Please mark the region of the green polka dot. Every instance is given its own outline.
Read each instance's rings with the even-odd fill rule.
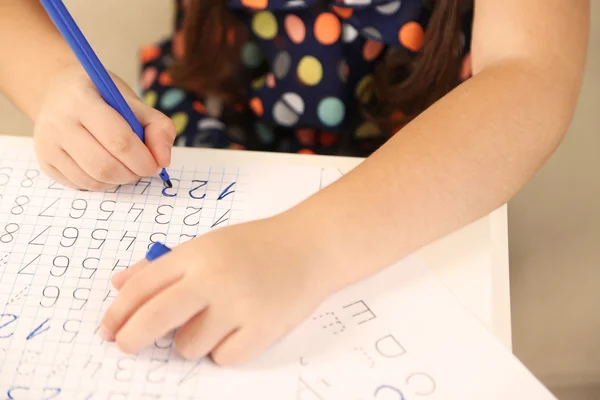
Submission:
[[[189,123],[189,119],[188,115],[184,112],[179,112],[175,114],[171,117],[171,118],[176,128],[177,135],[181,135]]]
[[[245,66],[249,68],[256,68],[261,65],[261,63],[263,60],[263,54],[261,49],[256,43],[252,42],[248,42],[242,49],[242,59]]]
[[[166,91],[162,96],[160,100],[160,104],[162,108],[167,109],[171,109],[175,107],[181,103],[185,99],[185,94],[182,90],[173,88]]]
[[[266,144],[271,143],[272,143],[274,139],[274,135],[272,129],[263,123],[259,122],[258,121],[255,125],[256,130],[258,137],[261,142]]]
[[[148,91],[144,96],[143,101],[147,106],[151,107],[155,107],[156,103],[157,103],[158,97],[157,93],[154,91]]]
[[[266,11],[260,11],[254,15],[252,22],[252,28],[255,33],[258,37],[262,39],[269,40],[273,39],[276,35],[278,30],[278,26],[277,21],[275,17],[272,12]]]
[[[329,97],[324,99],[319,103],[318,108],[318,116],[322,123],[328,126],[336,126],[340,124],[344,118],[345,114],[345,107],[343,103],[339,98]]]

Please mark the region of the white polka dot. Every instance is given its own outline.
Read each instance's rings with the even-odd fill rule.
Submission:
[[[302,0],[290,0],[292,1],[288,1],[285,5],[285,8],[297,8],[306,6],[306,3]]]
[[[367,5],[371,3],[371,0],[345,0],[344,3],[346,5],[360,6],[361,5]]]
[[[372,27],[366,27],[362,29],[363,34],[368,37],[375,40],[379,41],[383,38],[382,37],[380,33],[376,28]]]
[[[346,23],[344,23],[342,29],[342,38],[343,42],[348,43],[352,42],[356,39],[358,35],[358,31],[351,25]]]
[[[216,118],[220,117],[223,111],[223,105],[222,101],[217,98],[213,97],[208,97],[205,102],[205,107],[208,115],[212,117]]]
[[[299,116],[303,114],[305,106],[301,97],[295,93],[285,93],[279,101],[276,102],[273,108],[273,117],[277,123],[283,126],[291,126],[297,123],[299,119]]]
[[[216,119],[212,118],[203,118],[198,122],[197,127],[199,131],[212,130],[225,130],[226,127],[224,123]]]
[[[285,51],[281,51],[276,57],[274,61],[273,70],[274,74],[277,79],[283,79],[288,73],[290,69],[291,65],[291,57],[289,53]]]
[[[400,9],[402,2],[399,0],[384,4],[376,7],[376,10],[380,13],[386,15],[390,15],[395,13]]]
[[[176,140],[175,145],[179,147],[185,147],[186,143],[186,141],[187,137],[183,135],[181,136],[179,136]]]

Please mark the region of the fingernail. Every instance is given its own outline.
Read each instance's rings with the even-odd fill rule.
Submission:
[[[114,340],[114,338],[110,333],[107,328],[103,325],[101,325],[98,332],[99,336],[105,341],[109,342],[113,340]]]

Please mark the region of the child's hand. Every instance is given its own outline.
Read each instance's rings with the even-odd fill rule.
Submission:
[[[327,280],[316,243],[307,235],[279,222],[276,218],[225,227],[189,241],[151,263],[143,261],[113,277],[113,284],[120,292],[103,317],[100,334],[106,340],[114,340],[121,350],[128,353],[136,353],[174,329],[179,328],[175,337],[175,348],[186,359],[198,359],[210,354],[216,363],[230,365],[246,361],[288,333],[305,320],[332,290],[334,285]]]
[[[126,84],[117,77],[112,77],[145,130],[145,145],[135,134],[124,119],[104,101],[83,69],[79,66],[73,66],[65,69],[51,84],[37,116],[34,134],[36,154],[41,167],[47,175],[64,185],[75,189],[99,190],[134,182],[142,176],[152,176],[162,167],[167,167],[170,162],[170,155],[175,136],[175,129],[171,120],[159,112],[145,105]]]

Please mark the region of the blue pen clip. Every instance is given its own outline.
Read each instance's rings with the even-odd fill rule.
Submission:
[[[47,13],[54,23],[73,51],[94,84],[97,88],[103,99],[125,119],[137,136],[144,142],[144,130],[108,73],[94,52],[65,6],[60,0],[40,0]],[[169,175],[164,168],[159,175],[166,187],[172,187]]]

